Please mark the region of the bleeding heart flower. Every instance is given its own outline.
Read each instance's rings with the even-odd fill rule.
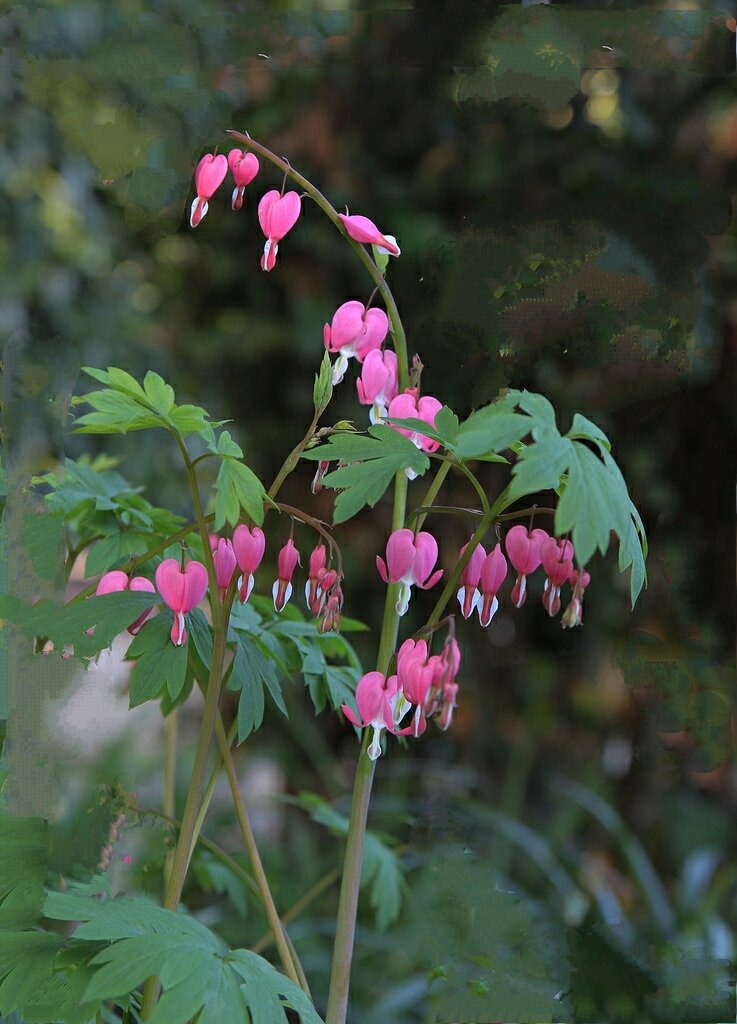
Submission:
[[[291,537],[279,552],[277,561],[278,571],[278,577],[273,585],[272,592],[275,610],[281,612],[291,596],[293,587],[291,581],[296,565],[300,563],[299,553]]]
[[[224,538],[219,538],[217,545],[213,552],[213,560],[221,601],[225,599],[226,593],[231,581],[237,562],[232,542]]]
[[[423,589],[428,589],[436,584],[443,575],[443,570],[432,571],[438,556],[438,545],[431,533],[422,531],[415,535],[412,530],[405,528],[393,532],[388,539],[386,550],[386,562],[378,555],[376,559],[377,568],[385,583],[401,583],[396,609],[401,616],[406,613],[411,596],[411,588],[415,585]]]
[[[297,192],[291,191],[282,196],[278,190],[271,190],[264,195],[259,203],[258,210],[259,223],[266,237],[266,241],[261,262],[261,270],[270,271],[275,267],[278,245],[281,240],[295,224],[301,212],[301,199]]]
[[[370,760],[375,760],[381,755],[381,734],[384,729],[395,732],[394,708],[398,692],[398,684],[396,674],[387,678],[383,673],[374,670],[364,675],[359,681],[356,688],[355,697],[360,718],[357,718],[351,708],[344,704],[341,708],[347,719],[355,726],[360,728],[371,727],[373,731],[373,738],[367,752]]]
[[[581,572],[574,569],[571,573],[570,580],[573,590],[572,598],[561,619],[562,628],[571,628],[582,624],[583,604],[584,592],[590,582],[590,574],[585,570]]]
[[[505,539],[505,548],[510,562],[518,574],[511,596],[513,605],[519,608],[525,603],[527,596],[526,576],[535,571],[541,565],[541,556],[540,551],[542,543],[549,539],[547,532],[537,528],[530,531],[523,525],[518,525],[511,528],[508,532]]]
[[[542,602],[546,610],[551,617],[557,614],[560,609],[560,593],[561,587],[570,577],[573,570],[573,563],[574,551],[572,543],[568,540],[559,541],[550,537],[541,546],[540,552],[542,564],[547,576],[544,587]]]
[[[464,619],[468,619],[476,608],[481,605],[481,594],[477,588],[481,577],[481,568],[487,553],[479,543],[474,550],[469,561],[464,568],[461,578],[461,586],[457,593],[457,598],[461,608]],[[459,555],[459,562],[468,547],[468,543],[461,548]]]
[[[265,536],[262,530],[258,527],[249,528],[242,523],[236,527],[233,534],[232,544],[237,563],[242,575],[238,582],[240,602],[245,603],[249,598],[254,586],[254,574],[261,562],[265,551]]]
[[[156,570],[155,576],[157,589],[166,604],[174,613],[174,621],[171,632],[172,642],[178,646],[183,646],[187,640],[184,616],[200,603],[204,597],[208,586],[208,575],[205,566],[198,561],[189,561],[182,570],[177,559],[169,558],[160,563]]]
[[[496,595],[506,577],[508,570],[507,562],[501,550],[501,546],[498,542],[495,547],[485,559],[481,567],[480,578],[482,599],[478,614],[481,625],[487,628],[498,608],[498,600]]]
[[[359,300],[349,300],[341,305],[334,314],[330,325],[325,324],[323,331],[323,339],[326,349],[332,353],[338,353],[338,358],[333,367],[332,381],[335,386],[341,382],[347,369],[350,358],[356,358],[361,364],[371,351],[380,349],[388,333],[389,323],[386,313],[381,309],[372,307],[368,309]]]
[[[224,155],[205,154],[200,160],[195,171],[195,188],[197,194],[191,205],[190,216],[190,224],[192,228],[196,227],[207,213],[209,200],[222,183],[227,173],[228,167],[228,161]]]
[[[242,207],[245,188],[255,177],[258,173],[260,164],[256,156],[250,152],[245,153],[236,148],[230,151],[227,158],[235,186],[232,196],[232,210],[238,210]]]
[[[380,253],[395,256],[399,256],[401,251],[396,242],[394,236],[382,234],[377,227],[369,218],[359,215],[350,215],[338,214],[349,236],[360,243],[376,245]]]
[[[308,608],[316,615],[320,613],[324,600],[324,593],[320,585],[321,579],[325,576],[327,561],[327,550],[324,544],[320,543],[313,550],[309,558],[308,579],[305,585],[305,597]]]
[[[416,389],[408,389],[391,400],[387,414],[390,419],[404,419],[413,418],[422,420],[430,426],[435,428],[435,417],[442,407],[442,403],[432,396],[424,396],[418,400]],[[410,439],[417,448],[426,452],[435,452],[440,446],[439,442],[426,436],[419,431],[389,424],[397,431],[404,436]],[[409,479],[416,479],[417,473],[409,468],[404,471]]]
[[[379,423],[387,415],[389,403],[397,396],[397,356],[392,350],[373,349],[365,356],[360,377],[356,383],[359,401],[363,405],[371,406],[369,417],[371,424]]]

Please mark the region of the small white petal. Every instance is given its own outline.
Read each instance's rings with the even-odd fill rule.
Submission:
[[[400,616],[404,615],[408,609],[411,596],[411,586],[403,582],[400,587],[398,600],[396,604],[396,610]]]
[[[332,379],[333,386],[342,382],[348,367],[348,358],[341,352],[333,366]]]
[[[381,737],[382,727],[373,726],[373,737],[370,745],[367,751],[369,758],[373,761],[377,760],[382,753],[381,742]]]

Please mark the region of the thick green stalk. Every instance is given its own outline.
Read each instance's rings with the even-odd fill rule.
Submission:
[[[360,751],[355,777],[338,910],[335,941],[326,1018],[326,1024],[345,1024],[347,1010],[351,967],[353,951],[367,817],[375,768],[375,762],[368,757],[367,750],[370,735],[367,729]]]
[[[375,763],[368,757],[369,730],[366,730],[359,754],[352,799],[336,925],[336,932],[326,1020],[326,1024],[345,1024],[350,980],[366,826],[375,767]],[[396,609],[396,585],[388,585],[387,590],[382,628],[377,657],[377,670],[386,674],[396,643],[400,616]],[[408,481],[404,471],[399,471],[395,478],[392,532],[403,527],[405,519]]]

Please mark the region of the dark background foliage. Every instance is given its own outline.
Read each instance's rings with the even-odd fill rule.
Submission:
[[[34,472],[55,467],[62,453],[109,451],[152,501],[188,516],[187,492],[159,438],[144,434],[115,443],[64,437],[68,404],[81,365],[118,365],[137,375],[153,368],[215,417],[229,419],[253,469],[268,482],[309,419],[323,324],[347,297],[366,300],[370,287],[338,236],[309,202],[268,277],[259,270],[258,197],[280,179],[265,167],[236,215],[222,192],[195,233],[186,224],[193,168],[204,150],[229,149],[225,128],[245,129],[289,160],[341,208],[367,214],[398,237],[404,253],[389,269],[410,342],[425,366],[422,386],[464,416],[509,385],[547,393],[565,427],[578,410],[607,430],[649,532],[649,585],[632,614],[613,557],[593,561],[583,629],[567,633],[543,614],[538,594],[519,612],[506,599],[488,632],[462,624],[463,684],[455,726],[381,760],[372,821],[405,846],[410,895],[398,926],[379,934],[364,914],[356,967],[355,1020],[717,1021],[726,1019],[734,989],[736,780],[730,724],[734,703],[735,236],[730,217],[737,135],[731,3],[518,5],[436,3],[320,5],[79,0],[75,3],[6,5],[0,15],[3,118],[0,324],[4,337],[7,465]],[[277,791],[317,790],[343,808],[355,750],[352,736],[333,716],[316,720],[295,692],[288,734],[273,715],[249,745],[252,761],[272,767]],[[272,809],[263,830],[281,907],[294,901],[336,858],[300,812]],[[372,565],[389,527],[389,499],[339,532],[347,565],[346,612],[378,629],[384,592]],[[294,925],[294,939],[323,996],[334,894],[330,890]],[[115,781],[124,749],[98,762],[56,810],[59,850],[67,850],[93,783]],[[193,886],[186,898],[236,942],[255,941],[260,930],[255,909],[244,924],[231,897]],[[329,520],[331,493],[311,499],[309,464],[291,478],[283,498]],[[437,521],[445,567],[467,537],[464,524]],[[360,419],[350,374],[331,407],[333,416]],[[236,848],[224,810],[210,829]],[[449,487],[448,503],[471,501],[461,478]],[[408,628],[419,626],[430,598],[414,600]],[[156,886],[159,837],[149,841],[151,887]],[[484,480],[494,492],[502,476],[492,466]],[[273,525],[272,555],[285,530]],[[368,659],[371,637],[356,643]]]

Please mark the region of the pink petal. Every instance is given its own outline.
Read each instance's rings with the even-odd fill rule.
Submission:
[[[467,587],[475,588],[479,583],[481,571],[481,567],[486,557],[486,553],[482,545],[478,544],[475,549],[461,576],[462,583]],[[461,549],[459,555],[459,561],[468,548],[468,542]]]
[[[397,582],[410,574],[416,557],[415,538],[412,530],[405,528],[393,532],[389,538],[386,550],[386,561],[389,577],[392,582]]]
[[[123,591],[128,588],[129,579],[125,572],[118,570],[114,570],[103,575],[98,583],[95,592],[97,596],[115,592]]]
[[[277,561],[279,579],[288,581],[292,578],[295,568],[299,561],[299,553],[291,537],[280,550]]]
[[[132,578],[129,585],[129,590],[136,592],[146,592],[155,593],[155,586],[151,581],[144,577],[137,576]]]
[[[501,586],[508,572],[507,562],[501,550],[500,544],[498,543],[482,564],[480,579],[482,594],[487,595],[495,595]]]
[[[363,727],[364,723],[360,721],[352,710],[348,705],[342,704],[341,709],[348,720],[352,724],[357,727]]]
[[[355,696],[357,707],[363,723],[367,724],[374,721],[382,711],[386,690],[387,681],[384,675],[376,670],[364,675],[359,681],[356,688]]]
[[[295,224],[300,214],[301,208],[301,199],[297,192],[291,191],[271,203],[268,209],[268,219],[269,229],[267,235],[276,241],[280,241]]]
[[[329,335],[326,345],[331,352],[337,352],[344,346],[352,344],[364,331],[364,318],[365,308],[363,304],[356,300],[349,300],[341,305],[334,314],[329,330]]]
[[[385,563],[384,559],[377,555],[376,558],[376,565],[380,575],[383,581],[388,584],[391,582],[388,575],[386,563]]]
[[[261,563],[265,550],[265,536],[262,530],[258,527],[249,528],[242,524],[235,528],[233,535],[232,543],[238,566],[245,575],[253,574]]]
[[[228,155],[228,162],[234,182],[239,187],[245,187],[254,179],[259,170],[259,162],[256,156],[252,152],[244,153],[238,149],[232,149]]]
[[[274,189],[264,194],[259,203],[258,208],[258,215],[259,223],[264,234],[267,238],[271,237],[270,222],[271,224],[271,211],[275,203],[279,201],[280,195],[278,190]]]
[[[526,575],[531,573],[539,567],[541,563],[540,549],[542,540],[547,538],[545,531],[534,530],[530,534],[525,526],[518,525],[511,528],[508,532],[505,539],[505,546],[507,554],[512,565],[517,572]]]
[[[169,558],[159,564],[155,573],[156,586],[159,593],[169,608],[176,612],[182,611],[185,580],[177,559]]]
[[[370,219],[361,215],[347,215],[339,214],[346,230],[350,237],[364,244],[373,244],[385,247],[390,254],[399,254],[399,247],[387,239]]]
[[[425,531],[420,531],[415,538],[416,557],[413,568],[413,576],[416,583],[422,587],[437,562],[438,554],[438,545],[433,535]],[[433,584],[428,583],[423,589]],[[436,573],[437,579],[441,578]]]
[[[184,570],[184,580],[183,603],[182,612],[188,612],[203,600],[208,588],[208,574],[204,564],[194,560],[187,563]]]
[[[222,183],[227,173],[228,167],[228,159],[222,154],[216,155],[206,154],[199,162],[195,171],[195,181],[197,194],[201,199],[209,200]]]
[[[417,405],[415,396],[411,393],[405,392],[394,397],[389,405],[388,414],[389,418],[401,419],[416,418],[418,414],[417,411]],[[411,437],[413,430],[397,426],[393,428],[406,437]]]
[[[383,310],[376,308],[370,308],[365,314],[362,332],[357,345],[357,355],[360,362],[373,350],[380,349],[388,333],[389,323],[387,315]]]

